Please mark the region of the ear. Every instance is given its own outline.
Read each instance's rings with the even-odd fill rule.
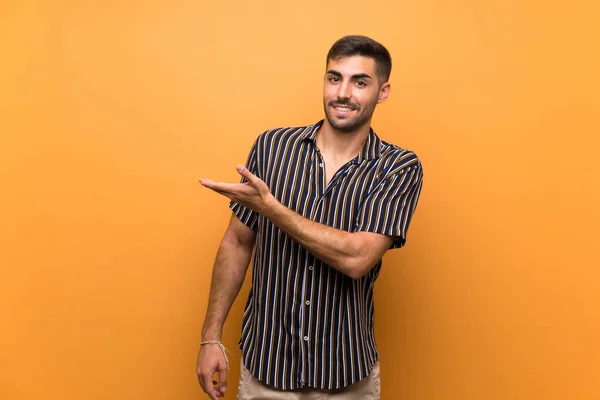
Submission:
[[[379,93],[378,104],[382,103],[386,101],[389,95],[391,90],[391,86],[389,82],[384,82],[379,89]]]

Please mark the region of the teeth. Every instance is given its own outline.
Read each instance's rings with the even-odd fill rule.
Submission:
[[[350,111],[351,109],[352,108],[344,107],[334,107],[337,109],[343,111]]]

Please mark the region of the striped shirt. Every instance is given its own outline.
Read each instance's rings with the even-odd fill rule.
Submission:
[[[239,219],[257,232],[253,258],[252,284],[245,308],[240,343],[244,364],[257,379],[268,385],[284,390],[308,387],[320,389],[336,389],[348,386],[367,376],[378,359],[374,336],[373,286],[380,272],[381,260],[362,278],[355,280],[330,267],[314,256],[261,215],[232,201],[230,207]],[[409,224],[417,204],[422,184],[422,166],[414,153],[383,141],[371,130],[363,149],[356,157],[340,168],[326,186],[323,160],[316,145],[316,136],[323,120],[315,125],[271,130],[260,135],[251,149],[246,166],[254,174],[264,181],[279,202],[308,219],[348,232],[366,231],[397,237],[390,248],[398,248],[404,245]]]

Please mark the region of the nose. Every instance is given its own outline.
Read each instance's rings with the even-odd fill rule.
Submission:
[[[337,97],[341,100],[346,100],[350,98],[351,96],[351,91],[348,82],[343,82],[338,86],[338,90]]]

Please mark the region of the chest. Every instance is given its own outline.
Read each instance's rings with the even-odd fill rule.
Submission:
[[[305,217],[340,229],[351,230],[362,205],[379,180],[381,166],[374,160],[356,159],[345,161],[326,156],[315,150],[306,149],[287,159],[279,159],[263,165],[263,178],[278,201],[292,210]]]
[[[331,180],[342,167],[352,160],[346,160],[338,158],[326,153],[316,152],[319,158],[319,162],[322,167],[323,180],[325,187],[328,186]]]

